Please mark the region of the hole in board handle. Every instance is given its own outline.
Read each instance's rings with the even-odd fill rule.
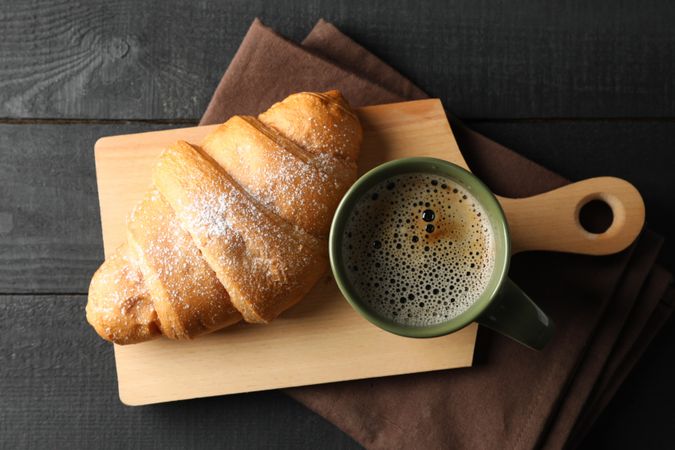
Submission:
[[[611,226],[614,220],[614,214],[610,205],[605,200],[595,197],[597,198],[592,198],[580,207],[578,215],[578,221],[583,228],[590,233],[597,234],[601,234],[607,231]]]

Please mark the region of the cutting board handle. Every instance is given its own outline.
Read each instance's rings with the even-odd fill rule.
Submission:
[[[626,248],[636,239],[644,224],[644,205],[641,195],[635,187],[627,181],[613,177],[597,177],[570,184],[548,192],[527,198],[517,199],[498,197],[507,217],[510,229],[513,253],[524,251],[537,250],[557,251],[593,255],[605,255],[618,252]],[[583,228],[579,219],[579,213],[582,207],[592,200],[601,200],[608,204],[612,211],[613,221],[607,230],[601,233],[592,233]]]

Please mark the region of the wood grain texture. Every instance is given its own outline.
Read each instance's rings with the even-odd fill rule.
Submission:
[[[642,197],[635,187],[626,181],[615,177],[595,177],[580,181],[531,197],[516,199],[497,197],[507,217],[512,244],[512,253],[527,251],[554,251],[598,255],[612,254],[623,250],[633,243],[643,228],[645,213]],[[608,228],[600,233],[589,232],[583,227],[579,218],[582,207],[593,200],[603,201],[611,208],[613,219]]]
[[[85,296],[25,296],[0,296],[0,447],[9,449],[36,448],[201,448],[237,449],[248,448],[268,448],[295,449],[301,448],[356,449],[361,448],[346,435],[323,419],[279,392],[271,392],[178,402],[141,408],[129,408],[121,405],[117,394],[112,346],[100,340],[84,319]]]
[[[418,83],[430,95],[441,98],[459,117],[502,118],[527,117],[674,117],[675,111],[675,78],[674,5],[656,1],[634,2],[625,0],[587,3],[526,1],[514,6],[505,2],[461,0],[436,2],[420,7],[417,3],[403,0],[374,5],[356,0],[337,2],[329,0],[244,1],[121,0],[116,2],[90,1],[6,0],[0,6],[4,28],[0,48],[0,117],[151,118],[198,118],[253,18],[259,15],[263,21],[291,38],[301,39],[320,17],[324,17]],[[408,34],[400,30],[414,30],[414,39]]]
[[[92,147],[97,138],[120,128],[110,125],[0,125],[0,293],[44,292],[49,293],[86,293],[91,275],[103,258],[101,246],[99,213]],[[130,125],[121,127],[128,131],[160,128],[152,125]]]
[[[243,448],[278,447],[311,448],[357,448],[344,434],[279,393],[271,392],[195,400],[131,409],[119,405],[111,348],[98,340],[83,319],[84,297],[56,296],[0,296],[0,399],[0,442],[10,448],[85,447],[106,442],[111,447],[138,447],[142,445],[188,448],[199,444],[204,448],[238,447]],[[675,226],[672,211],[675,124],[661,121],[626,122],[604,121],[557,121],[549,122],[473,122],[471,126],[574,180],[604,174],[630,179],[643,192],[647,206],[648,225],[672,239]],[[675,371],[672,342],[675,335],[675,321],[671,320],[642,360],[594,430],[589,448],[626,442],[639,444],[639,437],[647,433],[657,449],[666,447],[672,438],[664,425],[670,416],[659,413],[675,401],[671,384]],[[0,201],[4,201],[2,212],[20,210],[25,204],[14,190],[24,190],[28,184],[7,184],[6,180],[26,178],[38,187],[50,183],[50,171],[40,167],[51,163],[46,149],[67,143],[78,158],[90,158],[92,145],[99,136],[138,132],[154,128],[147,125],[120,124],[116,125],[3,125],[0,137],[22,136],[4,141],[0,151]],[[3,259],[15,241],[30,235],[44,243],[39,252],[57,253],[60,228],[69,218],[45,213],[39,224],[15,227],[11,239],[1,235]],[[51,275],[31,288],[86,291],[86,285],[57,282],[68,263],[59,259],[43,258],[39,272]],[[102,243],[97,230],[91,238],[80,228],[72,228],[102,258]],[[46,189],[30,200],[47,205],[58,201],[59,192]],[[71,173],[73,177],[94,180],[92,161]],[[78,246],[70,256],[75,259],[91,258]],[[76,278],[86,282],[96,263],[93,259],[90,267]],[[666,240],[666,262],[674,252],[673,239]],[[63,207],[70,210],[79,206],[69,198]],[[3,272],[3,277],[18,277],[22,271]],[[87,200],[97,205],[95,193]],[[12,278],[1,278],[6,287]]]
[[[531,159],[572,180],[576,180],[598,176],[613,176],[625,179],[635,185],[642,194],[645,204],[647,226],[667,238],[660,259],[670,271],[675,271],[675,216],[672,212],[675,184],[673,173],[675,166],[675,153],[672,149],[675,138],[675,122],[665,121],[563,121],[539,121],[510,123],[484,121],[469,123],[473,128]]]
[[[322,281],[296,306],[266,326],[238,325],[190,342],[179,342],[162,339],[135,345],[115,347],[120,397],[125,404],[137,405],[182,399],[349,380],[471,366],[477,326],[473,324],[451,335],[432,339],[412,339],[396,336],[377,328],[358,315],[343,298],[333,280],[329,277]],[[125,238],[127,213],[148,189],[151,170],[162,149],[180,139],[199,144],[215,126],[206,126],[102,138],[96,143],[96,164],[105,252],[109,255]],[[437,99],[360,108],[358,113],[365,130],[358,167],[362,173],[383,162],[407,156],[429,156],[444,157],[465,166],[441,104]]]
[[[197,118],[255,14],[290,37],[300,40],[318,17],[325,16],[465,117],[673,117],[673,4],[665,1],[539,2],[444,1],[425,4],[400,0],[384,3],[314,1],[246,2],[203,1],[178,4],[177,0],[146,2],[82,2],[11,0],[0,2],[0,117],[111,118]],[[122,407],[116,397],[110,348],[100,343],[80,318],[85,300],[68,297],[23,297],[0,297],[0,400],[0,447],[17,448],[167,447],[175,448],[357,448],[354,443],[316,416],[275,393],[248,394],[132,409]],[[81,238],[63,260],[60,240],[73,241],[62,229],[70,217],[48,206],[63,201],[63,209],[82,208],[78,200],[46,187],[51,181],[45,149],[68,142],[75,146],[74,154],[87,159],[96,136],[139,132],[153,127],[122,124],[116,125],[45,126],[15,125],[1,128],[0,136],[22,136],[0,146],[0,230],[14,223],[11,239],[0,231],[0,291],[85,292],[90,273],[102,257],[100,237],[81,224],[70,229]],[[667,121],[553,121],[545,122],[480,122],[472,126],[574,180],[608,174],[628,179],[645,195],[648,225],[667,237],[663,259],[675,270],[675,217],[672,213],[675,124]],[[641,361],[597,425],[586,448],[668,447],[673,444],[669,412],[675,400],[673,387],[675,323],[672,319]],[[187,90],[156,67],[159,61],[200,77],[199,89]],[[75,69],[72,49],[99,61]],[[169,32],[197,19],[201,25],[187,31],[187,39]],[[50,318],[71,306],[74,316],[50,326]],[[28,206],[34,209],[33,219],[17,222],[15,217]],[[81,166],[72,176],[93,181],[93,172]],[[15,193],[32,185],[40,190],[39,195]],[[75,326],[84,334],[75,338],[63,331]],[[128,41],[129,50],[124,58],[120,52],[120,40]],[[17,170],[31,182],[17,183]],[[95,20],[84,20],[82,10],[91,17],[106,16]],[[136,71],[128,58],[145,69]],[[95,205],[95,195],[85,201]],[[59,61],[70,60],[67,69]]]
[[[172,125],[129,124],[57,125],[0,125],[0,293],[27,292],[86,293],[91,275],[103,258],[92,148],[99,136],[163,129]],[[632,122],[596,121],[583,122],[556,121],[552,122],[473,122],[473,127],[535,160],[574,180],[601,175],[609,175],[624,178],[635,184],[644,196],[648,225],[669,238],[675,228],[675,217],[672,213],[673,186],[672,169],[675,165],[675,152],[671,151],[675,136],[675,123],[659,121]],[[666,239],[662,259],[670,269],[675,269],[675,239]]]
[[[514,252],[530,250],[547,250],[599,255],[615,253],[624,249],[634,241],[644,224],[644,205],[639,192],[628,182],[614,177],[595,177],[525,199],[498,198],[509,222]],[[178,140],[200,143],[218,126],[214,125],[100,138],[96,145],[97,173],[105,249],[107,255],[125,241],[126,235],[125,221],[128,213],[146,191],[150,183],[149,176],[161,151]],[[411,156],[432,156],[450,161],[465,168],[469,168],[455,141],[446,119],[441,103],[435,99],[360,108],[359,114],[364,127],[364,141],[359,161],[359,170],[361,174],[386,161]],[[615,219],[608,230],[602,233],[589,233],[581,227],[578,218],[580,208],[591,199],[600,199],[610,204],[615,214]]]

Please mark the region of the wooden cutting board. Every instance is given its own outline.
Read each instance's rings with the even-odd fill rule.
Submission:
[[[138,405],[201,397],[470,366],[472,362],[477,325],[473,324],[454,334],[434,339],[412,339],[396,336],[380,330],[355,313],[344,299],[330,276],[326,276],[302,302],[268,325],[241,324],[190,342],[177,342],[164,339],[128,346],[114,346],[120,398],[127,405]],[[125,238],[125,217],[149,186],[152,166],[163,147],[180,139],[199,144],[214,126],[206,126],[101,138],[95,145],[95,157],[105,253],[109,255]],[[366,107],[358,111],[365,132],[359,165],[361,173],[388,160],[411,156],[432,156],[446,159],[466,167],[439,100],[423,100],[412,102]]]
[[[190,342],[178,342],[162,339],[136,345],[115,347],[120,397],[125,404],[136,405],[199,397],[471,366],[477,327],[474,323],[458,332],[440,338],[420,340],[399,337],[380,330],[355,313],[341,295],[333,280],[327,275],[302,302],[267,326],[241,324]],[[573,183],[552,191],[524,199],[498,198],[508,219],[513,252],[532,250],[566,251],[594,255],[610,254],[624,249],[635,239],[644,223],[644,204],[638,191],[628,182],[614,177],[599,177]],[[109,254],[125,240],[125,217],[149,186],[152,167],[162,149],[180,139],[199,144],[214,126],[206,126],[102,138],[95,144],[96,164],[105,253]],[[361,108],[358,113],[365,131],[358,170],[362,173],[386,161],[411,156],[430,156],[448,160],[468,169],[452,133],[440,101],[432,99]],[[595,234],[587,231],[579,224],[579,212],[583,205],[593,199],[603,200],[612,208],[613,220],[607,231]]]

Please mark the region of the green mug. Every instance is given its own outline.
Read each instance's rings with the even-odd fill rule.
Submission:
[[[457,331],[475,321],[533,349],[541,350],[551,338],[554,330],[554,324],[521,289],[507,277],[511,253],[511,246],[508,225],[503,211],[499,203],[487,186],[467,170],[447,161],[425,157],[415,157],[392,161],[374,168],[358,179],[345,195],[337,209],[331,226],[329,248],[332,271],[338,286],[344,296],[354,309],[373,324],[387,331],[403,336],[415,338],[425,338],[441,336]],[[419,326],[402,324],[375,312],[359,294],[349,280],[344,262],[342,244],[346,225],[358,201],[373,187],[386,180],[407,173],[419,173],[430,174],[450,179],[468,191],[482,207],[488,217],[494,240],[494,264],[492,272],[482,293],[465,311],[445,321],[431,325]]]

